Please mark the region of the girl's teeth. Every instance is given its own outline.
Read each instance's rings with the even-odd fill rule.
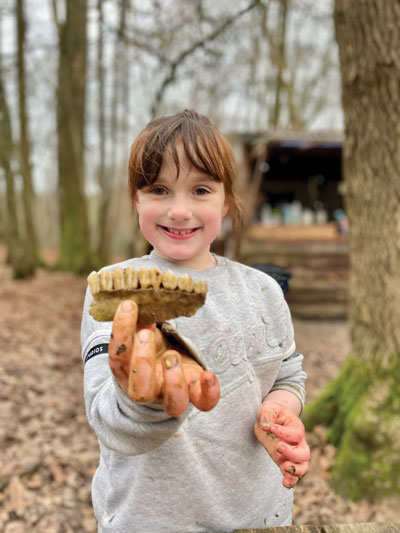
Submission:
[[[185,235],[190,233],[194,230],[191,229],[178,231],[178,230],[168,228],[168,231],[171,233],[178,235]]]

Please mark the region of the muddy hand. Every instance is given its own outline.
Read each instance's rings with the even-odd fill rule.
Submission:
[[[310,450],[308,445],[305,440],[305,431],[304,426],[299,417],[292,411],[282,404],[272,401],[266,401],[260,407],[256,422],[254,428],[254,432],[257,439],[264,447],[271,457],[281,470],[283,476],[283,485],[288,488],[292,487],[307,473],[310,456]]]
[[[220,392],[219,385],[216,377],[212,372],[206,371],[191,358],[186,355],[175,350],[168,349],[166,340],[162,333],[154,326],[142,326],[137,324],[138,309],[134,302],[126,301],[119,306],[114,317],[112,335],[109,347],[109,361],[111,369],[120,386],[132,400],[143,404],[156,402],[162,403],[165,411],[172,416],[177,416],[183,413],[191,402],[199,409],[205,411],[212,409],[219,400]]]

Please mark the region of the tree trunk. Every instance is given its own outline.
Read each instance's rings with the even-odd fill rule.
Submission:
[[[18,103],[20,134],[20,150],[21,172],[23,179],[23,192],[22,196],[24,209],[25,233],[25,253],[26,259],[31,265],[32,273],[39,259],[39,248],[38,241],[35,229],[34,214],[34,202],[35,202],[30,161],[30,144],[28,134],[28,118],[26,108],[26,92],[25,69],[25,41],[26,25],[24,11],[24,0],[17,0],[16,7],[17,35],[18,95],[19,99]]]
[[[304,413],[304,420],[308,429],[318,422],[329,426],[330,439],[339,448],[332,474],[333,483],[340,492],[355,500],[365,497],[377,498],[400,493],[400,190],[400,4],[398,0],[353,0],[335,0],[335,22],[342,74],[342,97],[345,120],[345,139],[343,155],[343,168],[346,186],[346,208],[350,225],[351,280],[350,311],[352,353],[338,377]]]
[[[58,160],[61,230],[60,255],[59,267],[76,272],[86,272],[91,269],[91,258],[87,210],[84,179],[84,134],[85,112],[86,63],[87,19],[87,0],[70,0],[66,3],[66,17],[65,22],[57,24],[59,31],[59,60],[57,98],[57,116]]]
[[[99,139],[99,156],[100,158],[98,172],[98,181],[100,188],[100,203],[98,217],[99,230],[98,235],[97,251],[100,264],[105,265],[109,263],[109,258],[110,240],[107,234],[109,205],[110,199],[110,187],[107,186],[109,183],[105,162],[106,156],[106,137],[105,114],[105,93],[104,72],[103,57],[104,53],[103,25],[104,21],[103,12],[103,0],[97,0],[98,24],[97,65],[97,77],[99,104],[98,117]]]
[[[100,189],[99,224],[99,231],[98,254],[99,260],[102,265],[109,263],[112,238],[110,224],[110,212],[113,189],[113,176],[116,171],[116,156],[118,149],[120,125],[126,118],[121,116],[121,102],[124,102],[123,98],[122,89],[128,75],[129,68],[124,64],[124,52],[122,44],[125,40],[127,11],[129,6],[128,0],[119,0],[119,23],[118,32],[115,37],[114,46],[113,77],[111,111],[110,130],[111,150],[108,165],[100,165],[99,180]],[[104,107],[104,84],[102,63],[103,59],[103,41],[99,32],[98,53],[98,68],[99,100],[103,99]],[[98,0],[99,30],[102,26],[103,19],[102,2]],[[105,142],[100,144],[105,156],[106,151]],[[105,123],[103,114],[103,123],[99,125],[104,133]]]
[[[5,217],[5,235],[8,247],[9,260],[13,269],[13,274],[15,278],[24,278],[29,276],[33,273],[31,262],[26,259],[26,250],[20,232],[18,221],[18,217],[17,198],[15,188],[15,179],[12,162],[15,153],[12,132],[11,122],[9,110],[5,94],[1,66],[0,64],[0,165],[3,169],[5,177],[6,185],[7,217]]]
[[[286,64],[285,54],[286,54],[285,46],[286,42],[286,30],[288,14],[288,0],[279,0],[279,26],[277,31],[278,35],[278,41],[276,49],[273,54],[274,58],[273,63],[275,63],[276,69],[276,75],[275,98],[271,122],[272,126],[276,127],[279,125],[281,110],[281,96],[284,85],[283,75]]]

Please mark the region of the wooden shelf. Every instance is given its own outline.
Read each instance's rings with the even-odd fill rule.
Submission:
[[[246,233],[246,238],[256,241],[288,243],[291,242],[347,242],[349,237],[338,234],[336,227],[336,223],[330,223],[318,225],[290,225],[268,226],[260,224],[255,224],[249,227]]]
[[[290,272],[289,290],[286,297],[293,316],[300,318],[329,319],[346,318],[348,314],[348,293],[350,273],[350,267],[349,244],[347,236],[338,235],[334,222],[325,225],[311,226],[284,226],[268,227],[260,225],[252,225],[242,240],[240,258],[241,262],[251,265],[267,263],[272,263],[286,269]]]

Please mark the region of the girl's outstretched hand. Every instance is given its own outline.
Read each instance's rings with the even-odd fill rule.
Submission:
[[[291,410],[286,406],[278,402],[266,400],[262,403],[260,407],[254,428],[254,432],[257,439],[264,447],[273,460],[279,467],[283,476],[283,485],[288,488],[291,488],[307,473],[310,456],[310,449],[305,440],[305,431],[304,426],[299,417]]]
[[[190,402],[203,411],[207,411],[213,408],[219,400],[220,392],[218,381],[214,373],[205,370],[193,359],[184,353],[169,349],[164,335],[155,325],[149,326],[142,326],[137,323],[138,311],[137,305],[128,299],[120,305],[115,313],[111,338],[109,346],[109,362],[111,370],[122,389],[134,401],[140,403],[162,403],[166,413],[172,416],[179,416],[186,410]]]

